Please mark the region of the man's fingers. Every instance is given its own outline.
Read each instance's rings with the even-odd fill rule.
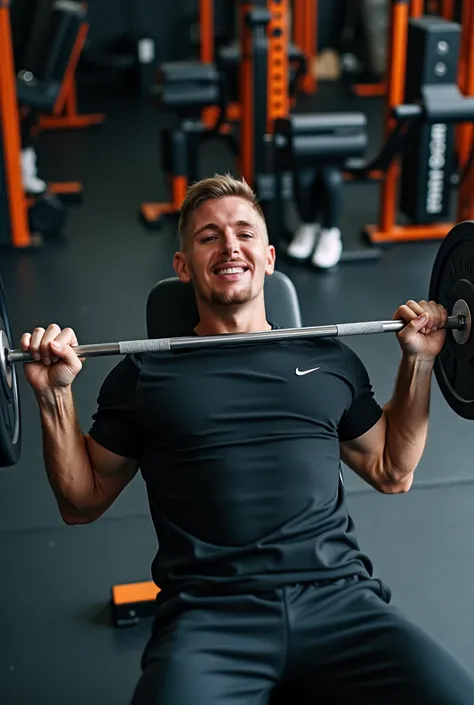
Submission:
[[[55,340],[59,343],[63,345],[77,346],[78,344],[77,338],[74,331],[70,328],[64,328],[57,336]]]
[[[49,365],[52,361],[52,355],[50,346],[53,341],[59,334],[61,330],[58,324],[51,324],[45,331],[41,341],[39,350],[43,364]]]
[[[447,311],[443,306],[438,304],[434,301],[430,301],[422,300],[418,302],[413,300],[409,300],[406,305],[400,307],[398,312],[403,319],[409,322],[424,314],[427,315],[424,325],[416,329],[426,334],[439,328],[444,326],[448,317]]]
[[[420,303],[410,299],[404,307],[410,309],[410,311],[414,312],[416,316],[420,315],[424,313],[426,309]]]
[[[41,361],[40,347],[45,331],[45,329],[41,327],[37,327],[33,332],[30,339],[30,343],[29,348],[31,353],[34,360]]]
[[[61,329],[58,324],[52,324],[46,329],[40,327],[36,328],[32,334],[28,333],[23,334],[21,341],[21,348],[25,351],[29,351],[32,355],[33,359],[47,365],[63,360],[75,368],[77,367],[78,359],[73,349],[78,343],[75,332],[70,328]]]
[[[24,333],[21,338],[20,342],[20,346],[23,351],[28,352],[30,351],[30,347],[31,339],[32,337],[30,333]]]

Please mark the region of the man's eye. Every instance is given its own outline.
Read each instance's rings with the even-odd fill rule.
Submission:
[[[240,234],[241,237],[252,238],[253,236],[253,234],[248,232],[245,232]]]
[[[204,243],[211,241],[217,238],[216,237],[215,235],[210,235],[208,236],[204,236],[206,237],[202,238],[201,242]]]

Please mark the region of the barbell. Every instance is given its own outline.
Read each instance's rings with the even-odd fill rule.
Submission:
[[[454,412],[466,419],[474,419],[474,337],[472,333],[472,313],[474,305],[474,221],[465,221],[457,225],[447,234],[437,252],[430,280],[429,298],[444,306],[448,310],[447,334],[445,343],[435,362],[435,376],[445,400]],[[194,336],[126,341],[75,346],[77,355],[84,358],[111,355],[123,355],[150,352],[156,353],[175,350],[258,342],[258,343],[299,338],[332,337],[399,332],[407,323],[400,320],[383,320],[275,330],[259,332],[206,336]],[[3,289],[0,281],[0,467],[12,466],[19,461],[21,452],[21,435],[20,408],[16,370],[18,364],[34,361],[30,354],[18,349],[11,349],[11,329]]]

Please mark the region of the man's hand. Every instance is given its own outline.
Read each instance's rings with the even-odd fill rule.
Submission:
[[[448,316],[447,309],[433,301],[424,301],[416,302],[412,300],[399,307],[392,318],[401,319],[409,323],[397,335],[398,340],[404,354],[409,357],[413,356],[425,359],[434,359],[442,350],[446,336],[445,326]]]
[[[46,329],[37,327],[32,334],[26,332],[21,339],[21,349],[26,352],[30,352],[36,362],[25,364],[24,369],[25,377],[34,390],[36,394],[49,393],[55,389],[70,387],[82,368],[83,360],[78,358],[72,347],[78,345],[76,334],[72,329],[68,328],[61,330],[58,325],[52,324]]]

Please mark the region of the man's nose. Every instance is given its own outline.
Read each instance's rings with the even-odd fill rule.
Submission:
[[[231,253],[235,252],[239,250],[239,242],[237,237],[235,233],[230,229],[226,229],[223,234],[221,245],[223,252],[227,253]]]

